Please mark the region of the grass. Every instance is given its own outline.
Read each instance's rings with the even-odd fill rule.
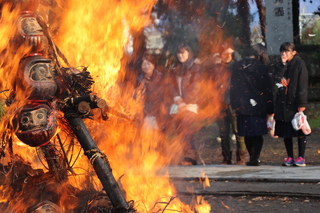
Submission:
[[[309,119],[309,124],[311,128],[319,128],[320,126],[320,118],[311,118],[313,119]]]
[[[308,111],[308,120],[311,127],[312,128],[319,128],[320,126],[320,103],[316,102],[313,102],[309,104]]]

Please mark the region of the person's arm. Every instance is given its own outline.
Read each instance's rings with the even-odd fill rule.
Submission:
[[[284,76],[284,74],[287,69],[287,64],[285,63],[279,62],[275,64],[274,69],[272,76],[275,83],[281,83],[281,80]]]
[[[265,98],[266,104],[266,110],[268,115],[273,115],[274,111],[274,106],[273,99],[274,101],[273,92],[273,84],[271,76],[269,74],[269,69],[266,65],[265,67],[264,82],[264,86],[263,86]]]
[[[133,94],[133,99],[137,99],[140,94],[141,96],[142,91],[143,93],[144,86],[144,82],[143,75],[139,75],[137,78],[136,84],[135,87]]]
[[[190,81],[190,91],[189,89],[190,94],[188,94],[190,99],[189,102],[191,102],[193,104],[198,104],[201,97],[200,84],[203,76],[201,71],[201,67],[199,65],[195,64],[191,67],[191,70],[192,74]]]
[[[230,69],[231,72],[229,89],[230,95],[230,104],[231,106],[235,111],[237,114],[239,110],[241,105],[240,103],[240,99],[242,96],[242,94],[239,94],[239,85],[244,82],[239,82],[241,81],[240,74],[239,66],[236,62]]]
[[[171,92],[174,104],[178,105],[182,103],[183,101],[183,100],[179,92],[179,85],[178,85],[179,83],[177,77],[177,75],[175,73],[175,69],[178,69],[176,68],[178,67],[174,66],[171,71],[173,73],[170,75],[171,85]]]

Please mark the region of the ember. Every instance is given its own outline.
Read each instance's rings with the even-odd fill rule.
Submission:
[[[2,1],[0,50],[1,54],[0,67],[3,79],[0,83],[0,89],[4,94],[5,103],[0,130],[2,139],[0,152],[2,171],[0,178],[0,187],[2,191],[0,210],[4,212],[155,212],[163,211],[200,212],[210,212],[210,206],[201,198],[191,207],[177,199],[175,190],[169,179],[157,176],[157,170],[174,161],[181,151],[176,140],[166,144],[167,138],[159,131],[150,131],[137,128],[137,119],[142,113],[142,103],[140,99],[132,99],[132,87],[120,88],[118,81],[122,79],[126,61],[121,60],[126,53],[123,46],[128,43],[129,31],[137,31],[148,24],[148,18],[155,0],[144,0],[141,4],[131,0],[119,1],[108,1],[100,0],[92,2],[75,0],[61,1],[16,0],[12,1]],[[174,156],[167,154],[173,151]],[[202,85],[205,89],[209,85]]]

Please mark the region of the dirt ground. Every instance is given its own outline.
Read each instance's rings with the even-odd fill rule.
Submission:
[[[292,195],[293,196],[261,196],[251,195],[249,193],[241,196],[217,195],[204,195],[204,199],[210,204],[212,213],[254,213],[258,212],[263,213],[296,213],[310,213],[319,212],[320,206],[320,199],[316,197],[308,197]],[[208,126],[203,127],[198,134],[197,146],[200,158],[197,164],[219,164],[222,162],[222,158],[220,144],[217,138],[220,135],[216,123]],[[266,134],[264,137],[264,143],[260,158],[262,165],[268,165],[281,166],[284,158],[286,157],[286,153],[283,139],[275,139]],[[312,133],[307,138],[307,145],[305,155],[307,166],[320,166],[320,127],[316,128],[312,128]],[[187,203],[191,203],[192,196],[184,195],[178,196]],[[236,145],[234,140],[232,144],[233,158],[232,164],[235,164],[235,158]],[[320,107],[318,104],[315,108],[313,105],[313,116],[318,116]],[[294,154],[297,155],[297,140],[294,138]],[[189,186],[196,183],[196,180],[194,183],[188,182]],[[314,183],[314,187],[320,186],[319,184]],[[210,184],[214,185],[214,181]]]
[[[211,213],[314,213],[319,212],[320,204],[318,199],[314,199],[306,197],[280,197],[253,196],[248,195],[238,196],[220,196],[208,195],[204,196],[204,200],[209,202],[211,209]],[[190,196],[181,196],[182,200],[191,200]]]
[[[219,135],[218,128],[216,124],[211,125],[202,128],[199,134],[199,138],[196,145],[199,151],[199,155],[198,164],[219,164],[222,162],[222,158],[220,144],[217,138]],[[261,152],[260,159],[262,165],[282,165],[283,160],[286,156],[285,146],[282,138],[277,139],[273,138],[268,135],[264,135],[264,144]],[[320,166],[320,128],[313,128],[311,134],[307,138],[307,145],[305,155],[307,166]],[[235,158],[236,146],[235,141],[232,141],[233,160],[232,163],[235,164]],[[298,148],[297,147],[297,140],[298,139],[294,138],[294,154],[297,155]],[[247,155],[247,160],[249,158]]]
[[[214,122],[212,125],[208,125],[202,128],[198,134],[198,140],[196,145],[199,151],[200,158],[198,162],[200,164],[218,164],[222,162],[222,157],[221,153],[220,144],[217,139],[219,133],[217,125]],[[284,143],[282,138],[276,139],[273,138],[268,135],[264,135],[264,143],[261,154],[260,159],[262,165],[281,165],[285,157],[287,157],[286,154]],[[312,133],[307,138],[307,145],[305,155],[307,166],[320,166],[320,128],[319,123],[316,128],[312,127]],[[310,102],[308,108],[308,119],[315,119],[320,120],[320,102]],[[232,145],[233,157],[233,164],[235,164],[235,159],[236,146],[234,140]],[[298,151],[297,144],[297,139],[294,139],[294,153],[296,156]],[[247,158],[248,161],[248,155]]]

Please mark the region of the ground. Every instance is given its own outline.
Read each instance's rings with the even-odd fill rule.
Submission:
[[[204,200],[208,201],[211,207],[211,213],[218,213],[222,212],[227,213],[254,213],[258,212],[263,213],[296,213],[310,213],[319,212],[320,206],[320,197],[310,197],[293,195],[291,196],[265,196],[251,195],[249,193],[244,195],[238,195],[234,196],[230,195],[204,195]],[[217,138],[219,134],[217,125],[213,123],[202,128],[198,135],[199,137],[196,144],[199,151],[199,158],[198,163],[207,165],[212,164],[219,164],[222,162],[222,158],[220,144]],[[286,157],[285,147],[282,139],[275,139],[266,134],[264,137],[264,143],[260,158],[262,165],[268,165],[281,166],[284,158]],[[315,128],[313,126],[311,135],[307,137],[307,145],[305,155],[307,166],[320,166],[320,129],[317,124]],[[320,104],[310,104],[311,115],[308,117],[316,120],[312,123],[318,124],[317,118],[319,113]],[[190,203],[193,196],[182,194],[178,196],[185,202]],[[235,164],[235,154],[236,146],[234,140],[232,144],[233,156],[233,164]],[[185,184],[189,187],[198,184],[197,181],[185,181]],[[297,154],[297,141],[295,138],[294,143],[294,153]],[[320,187],[320,184],[314,183],[310,183],[315,187]],[[211,186],[216,183],[211,182]],[[298,184],[305,184],[303,183],[295,183]]]
[[[312,213],[319,212],[320,205],[319,203],[320,199],[312,199],[305,197],[306,198],[289,197],[271,196],[273,197],[244,195],[242,196],[220,196],[208,195],[204,196],[204,200],[208,201],[211,207],[211,213],[267,213]],[[190,200],[190,197],[186,198]]]
[[[220,144],[217,138],[219,136],[217,124],[213,124],[202,128],[199,134],[201,136],[197,142],[197,145],[199,152],[200,159],[198,161],[199,164],[219,164],[222,162],[222,158]],[[264,144],[261,152],[260,159],[262,165],[281,165],[285,157],[287,157],[286,154],[284,143],[282,138],[275,139],[268,135],[264,135]],[[307,137],[307,145],[305,155],[307,165],[312,166],[316,165],[320,167],[320,128],[313,128],[311,135]],[[232,141],[233,160],[233,164],[235,164],[235,156],[236,146],[235,141]],[[297,145],[297,140],[295,137],[294,142],[294,152],[296,155],[298,150]],[[248,161],[248,155],[247,158]]]

